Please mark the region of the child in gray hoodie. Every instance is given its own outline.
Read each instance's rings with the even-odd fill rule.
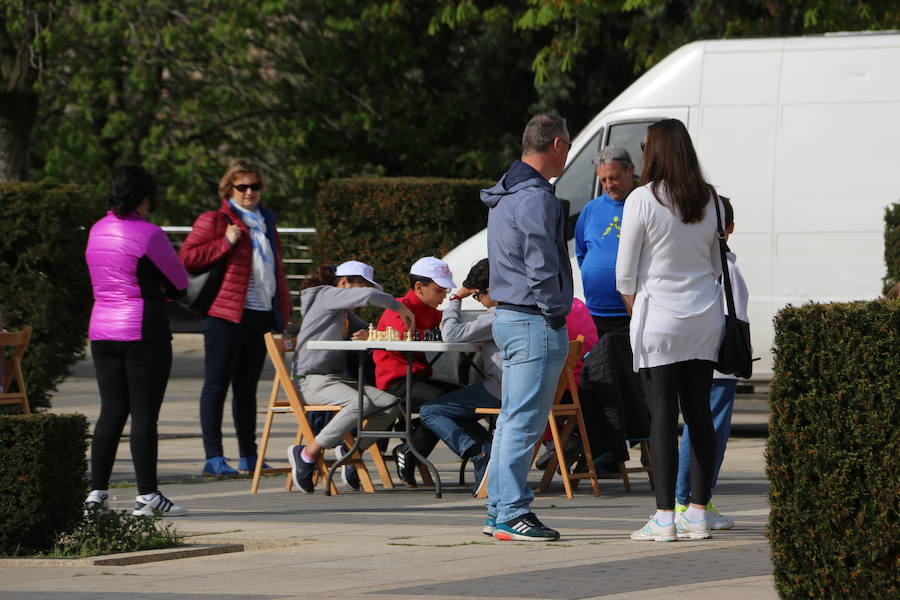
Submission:
[[[307,349],[307,341],[314,340],[368,339],[367,323],[353,313],[353,309],[367,304],[397,311],[409,328],[414,327],[414,317],[411,311],[388,294],[374,281],[374,268],[364,263],[351,260],[336,267],[321,267],[306,282],[301,295],[301,312],[302,318],[292,370],[298,389],[309,403],[342,406],[342,410],[319,432],[314,441],[305,446],[293,445],[287,449],[295,485],[306,493],[314,492],[313,476],[316,470],[316,462],[323,452],[340,444],[344,434],[356,427],[358,408],[357,380],[345,376],[346,356],[344,352]],[[365,386],[364,409],[368,429],[384,429],[395,420],[399,412],[398,398],[372,386]]]

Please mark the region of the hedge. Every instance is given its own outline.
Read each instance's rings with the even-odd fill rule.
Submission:
[[[775,319],[775,364],[770,393],[772,412],[767,449],[771,509],[768,534],[772,550],[776,586],[782,598],[829,598],[880,599],[900,596],[900,538],[897,534],[900,508],[900,300],[807,305],[782,309]]]
[[[92,299],[90,283],[84,257],[88,229],[103,213],[102,201],[92,189],[69,185],[15,183],[0,185],[0,221],[3,225],[3,234],[0,238],[0,310],[5,314],[7,330],[18,330],[24,325],[30,325],[35,329],[23,365],[31,408],[48,407],[50,394],[69,373],[71,367],[83,354]]]
[[[3,508],[0,512],[0,554],[6,555],[30,553],[50,550],[59,533],[72,530],[81,519],[87,485],[85,477],[86,470],[87,420],[83,415],[40,414],[29,416],[0,416],[0,495],[3,499]]]
[[[409,268],[415,260],[424,256],[442,256],[464,240],[486,227],[487,209],[480,200],[479,191],[492,185],[492,181],[425,178],[358,178],[332,180],[323,184],[316,198],[316,240],[312,248],[313,259],[318,264],[338,263],[348,260],[359,260],[374,265],[377,279],[389,293],[399,297],[407,291]],[[454,273],[454,281],[460,285],[467,273]]]
[[[884,280],[884,292],[887,293],[900,279],[900,203],[896,203],[885,209],[885,232],[884,236],[885,250],[886,276]]]

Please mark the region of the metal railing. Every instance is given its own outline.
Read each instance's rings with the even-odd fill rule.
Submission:
[[[310,240],[316,233],[316,228],[292,227],[278,227],[277,230],[281,239],[282,249],[282,259],[288,281],[288,285],[294,311],[299,314],[299,298],[302,281],[308,277],[312,269],[312,260],[310,252]],[[162,229],[166,232],[177,252],[191,230],[192,226],[163,226]]]

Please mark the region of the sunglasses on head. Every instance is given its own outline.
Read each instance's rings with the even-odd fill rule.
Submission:
[[[233,188],[242,193],[246,192],[248,189],[254,191],[260,191],[262,188],[262,184],[258,182],[250,184],[237,184],[233,185]]]

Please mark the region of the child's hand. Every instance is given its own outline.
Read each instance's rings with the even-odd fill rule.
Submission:
[[[351,339],[353,341],[364,341],[368,339],[368,331],[365,329],[360,329],[352,334]]]
[[[406,306],[401,304],[400,308],[397,311],[406,328],[407,331],[413,331],[415,328],[415,316],[413,312]]]

